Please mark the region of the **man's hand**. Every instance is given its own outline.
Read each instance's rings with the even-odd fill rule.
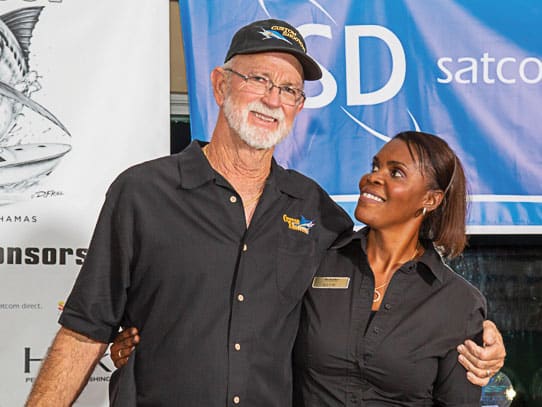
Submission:
[[[467,379],[472,383],[481,386],[486,386],[491,377],[497,373],[503,367],[506,354],[502,336],[494,323],[487,320],[483,324],[483,347],[478,346],[474,341],[466,340],[463,344],[459,345],[457,349],[460,354],[458,359],[467,371]]]
[[[135,346],[139,343],[140,339],[139,333],[137,328],[133,327],[125,329],[116,336],[112,345],[110,349],[111,354],[111,358],[115,366],[119,368],[123,366],[127,363],[130,356],[135,349]]]

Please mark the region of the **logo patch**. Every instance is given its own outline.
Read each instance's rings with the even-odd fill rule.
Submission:
[[[300,218],[296,218],[290,217],[285,214],[283,216],[283,221],[288,224],[288,228],[292,230],[298,231],[308,235],[311,228],[315,226],[315,222],[307,219],[302,216]]]
[[[273,30],[269,30],[262,28],[262,31],[258,32],[265,38],[263,39],[268,39],[273,38],[281,40],[291,44],[291,42],[285,38],[282,34],[277,31]]]
[[[262,30],[258,33],[262,34],[264,40],[272,38],[278,39],[286,42],[292,45],[292,40],[305,52],[307,52],[302,40],[298,37],[296,32],[286,27],[278,25],[274,25],[269,29],[264,29],[262,26]]]

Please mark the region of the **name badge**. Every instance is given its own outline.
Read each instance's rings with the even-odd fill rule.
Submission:
[[[318,288],[339,289],[347,289],[349,286],[350,277],[313,277],[312,288]]]

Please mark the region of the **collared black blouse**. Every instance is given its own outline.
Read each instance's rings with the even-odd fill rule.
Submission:
[[[302,318],[294,353],[294,407],[347,406],[479,406],[481,388],[468,383],[464,369],[457,361],[456,346],[469,338],[481,343],[482,323],[486,314],[485,299],[478,290],[446,266],[430,243],[424,243],[425,252],[419,260],[405,263],[393,276],[380,307],[374,318],[370,320],[374,283],[373,275],[367,262],[365,251],[367,229],[363,229],[346,242],[338,242],[328,253],[316,275],[320,277],[349,277],[348,288],[310,288],[305,297],[302,312]]]

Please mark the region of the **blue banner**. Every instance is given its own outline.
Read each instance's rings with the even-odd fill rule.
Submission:
[[[309,52],[321,65],[324,75],[320,81],[306,83],[307,99],[303,110],[296,120],[292,135],[278,146],[275,156],[282,165],[299,170],[317,181],[352,214],[357,200],[359,177],[368,171],[373,156],[391,136],[400,131],[414,129],[436,134],[446,139],[462,160],[468,177],[471,203],[468,224],[470,233],[542,233],[542,46],[540,27],[542,4],[539,0],[517,0],[513,2],[482,0],[434,0],[430,2],[418,0],[233,0],[225,3],[219,0],[179,0],[182,24],[190,101],[192,137],[207,140],[212,133],[217,112],[210,85],[209,75],[214,66],[221,66],[231,38],[238,28],[254,20],[269,18],[285,19],[299,29],[306,39]]]

